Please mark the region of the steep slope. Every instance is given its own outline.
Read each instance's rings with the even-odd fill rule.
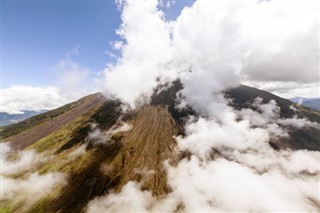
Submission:
[[[0,135],[2,138],[2,140],[9,140],[12,147],[21,149],[26,147],[30,145],[43,138],[49,134],[56,131],[79,116],[101,105],[105,100],[103,96],[99,94],[94,94],[81,99],[78,101],[67,105],[52,111],[47,112],[43,114],[30,118],[20,123],[11,125],[6,127],[1,131]]]
[[[166,174],[163,168],[163,161],[167,159],[173,159],[173,154],[175,142],[172,136],[178,132],[174,121],[166,109],[162,107],[158,107],[144,106],[133,118],[126,121],[132,125],[132,129],[126,132],[118,132],[112,135],[110,139],[94,146],[89,146],[93,153],[89,160],[90,163],[78,172],[73,173],[69,180],[70,184],[53,200],[50,209],[54,212],[79,212],[84,208],[88,201],[92,200],[94,197],[103,195],[107,193],[111,190],[118,191],[129,181],[142,181],[144,189],[150,190],[157,195],[168,193],[170,190],[166,184]],[[96,139],[92,139],[89,143],[94,144]]]
[[[119,193],[124,185],[131,181],[139,182],[141,189],[149,191],[156,196],[162,196],[172,192],[167,182],[167,176],[164,161],[174,166],[182,157],[189,157],[188,153],[177,153],[175,136],[184,134],[184,124],[188,115],[198,115],[191,107],[181,110],[175,108],[177,92],[183,88],[181,82],[177,81],[170,86],[156,88],[149,105],[145,105],[136,110],[123,112],[121,106],[121,102],[117,100],[107,100],[99,94],[95,94],[82,99],[74,105],[69,105],[47,113],[31,118],[31,122],[22,122],[10,127],[9,130],[18,129],[19,134],[13,135],[5,131],[3,135],[11,135],[4,141],[10,141],[12,147],[24,150],[35,150],[37,155],[44,156],[44,160],[37,163],[31,168],[24,172],[19,172],[8,176],[14,180],[27,179],[31,173],[42,175],[60,173],[67,174],[66,185],[58,187],[52,192],[34,203],[29,204],[27,198],[15,197],[11,199],[0,199],[0,212],[26,212],[25,208],[28,206],[28,212],[84,212],[89,201],[112,192]],[[303,107],[269,93],[246,86],[236,88],[226,91],[226,96],[234,101],[229,103],[237,109],[254,108],[251,103],[257,96],[262,97],[265,103],[272,99],[276,101],[281,108],[281,117],[290,118],[296,113],[291,106],[292,105],[299,109],[298,116],[308,118],[313,121],[320,121],[319,112]],[[308,127],[300,129],[291,129],[291,137],[269,142],[274,149],[297,149],[320,150],[320,129]],[[13,153],[10,157],[13,161],[18,157]],[[50,115],[56,115],[50,120]]]
[[[300,104],[313,109],[320,111],[320,98],[309,98],[297,97],[290,100],[296,103]]]
[[[123,135],[121,155],[114,159],[114,162],[121,162],[118,168],[123,177],[117,190],[120,190],[122,185],[126,184],[130,180],[140,180],[142,177],[144,172],[149,171],[153,171],[143,182],[143,188],[147,189],[157,195],[168,193],[170,191],[164,180],[166,180],[166,175],[163,166],[163,160],[173,160],[174,156],[175,141],[173,136],[178,134],[178,129],[174,121],[166,108],[160,107],[144,106],[138,113],[132,123],[133,127],[128,133]]]
[[[280,108],[280,116],[283,118],[291,118],[295,115],[301,118],[306,118],[310,121],[320,123],[320,112],[307,107],[302,106],[295,103],[291,101],[277,96],[265,91],[243,85],[239,87],[235,88],[226,91],[226,97],[231,98],[232,102],[231,105],[237,109],[249,108],[253,108],[252,105],[253,100],[257,97],[262,97],[265,104],[271,100],[275,100],[277,104]],[[303,149],[320,151],[320,129],[313,127],[304,127],[301,129],[291,128],[289,131],[290,138],[283,138],[278,141],[272,141],[270,142],[273,147],[277,149],[280,148]],[[292,106],[297,109],[295,111]]]
[[[11,136],[16,135],[20,133],[33,128],[39,125],[51,120],[56,117],[79,107],[83,105],[93,104],[95,102],[100,102],[104,100],[104,97],[100,94],[96,93],[98,94],[93,94],[82,98],[76,101],[63,106],[53,110],[37,115],[27,119],[21,122],[2,127],[2,131],[0,133],[0,140],[2,140]]]
[[[257,97],[263,98],[263,103],[267,103],[271,100],[275,100],[280,109],[280,117],[285,118],[291,118],[294,116],[301,118],[305,118],[313,122],[320,123],[320,112],[297,104],[289,100],[280,97],[268,92],[244,85],[240,85],[239,87],[233,88],[225,91],[225,97],[230,99],[230,105],[236,109],[240,110],[246,108],[255,109],[252,104]],[[185,119],[190,115],[196,115],[197,113],[190,107],[180,110],[176,109],[175,106],[177,102],[177,93],[184,87],[179,80],[177,81],[173,82],[171,86],[168,85],[160,86],[155,90],[154,94],[151,98],[151,104],[157,106],[161,105],[163,106],[167,106],[170,113],[180,127],[182,131]],[[312,127],[304,127],[306,128],[299,129],[291,128],[289,131],[290,138],[283,138],[278,141],[270,141],[270,144],[276,149],[283,148],[315,150],[320,151],[320,129]],[[181,130],[180,134],[184,134]],[[292,108],[296,108],[296,111]]]
[[[4,112],[0,112],[0,116],[1,120],[0,125],[0,129],[2,126],[6,126],[12,124],[17,123],[24,120],[36,115],[43,113],[45,112],[43,111],[31,111],[25,110],[27,111],[23,111],[23,114],[11,114]]]
[[[310,121],[314,121],[320,123],[320,113],[317,111],[307,107],[301,106],[289,100],[280,97],[266,91],[261,90],[248,86],[243,85],[226,91],[226,96],[233,100],[232,106],[238,109],[247,108],[251,108],[251,104],[253,100],[257,97],[262,97],[265,104],[271,100],[275,100],[279,107],[281,111],[280,116],[285,118],[289,118],[296,114],[301,117],[307,117]],[[296,112],[290,107],[291,105],[301,110]]]

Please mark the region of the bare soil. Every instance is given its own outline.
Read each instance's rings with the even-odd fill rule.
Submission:
[[[164,107],[145,106],[135,114],[129,121],[134,127],[128,132],[123,132],[113,136],[114,142],[109,145],[99,145],[94,148],[95,154],[87,168],[78,173],[70,175],[69,183],[55,200],[53,200],[49,212],[78,212],[83,211],[88,202],[98,196],[106,195],[111,190],[116,193],[129,181],[139,181],[142,185],[142,189],[151,191],[155,195],[162,195],[170,192],[170,188],[167,184],[167,178],[165,169],[163,163],[166,159],[174,163],[174,153],[176,142],[173,136],[177,134],[179,131],[175,122],[168,110]]]
[[[18,149],[22,149],[26,147],[31,145],[37,141],[62,128],[67,124],[79,116],[101,105],[106,99],[100,95],[97,95],[89,99],[79,106],[51,120],[37,126],[29,130],[14,136],[8,139],[12,143],[10,143],[13,148]]]

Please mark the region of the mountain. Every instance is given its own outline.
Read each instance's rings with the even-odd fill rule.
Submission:
[[[47,174],[68,174],[67,182],[54,188],[51,192],[38,199],[30,199],[30,194],[23,194],[13,197],[5,194],[1,202],[1,212],[83,212],[89,202],[98,197],[110,193],[119,193],[128,182],[133,180],[141,183],[141,189],[150,191],[153,196],[161,197],[170,193],[173,189],[167,184],[167,171],[163,162],[167,160],[170,165],[176,165],[180,160],[190,158],[190,152],[177,152],[175,148],[177,144],[176,137],[186,134],[185,124],[190,115],[197,117],[198,113],[191,107],[176,109],[176,95],[183,87],[179,80],[169,86],[157,88],[151,98],[150,103],[133,110],[128,111],[123,108],[119,100],[109,100],[99,93],[90,95],[60,108],[31,117],[21,122],[4,127],[0,133],[1,141],[10,141],[11,149],[15,150],[11,156],[11,162],[20,157],[13,156],[21,151],[20,159],[32,150],[36,152],[32,154],[37,160],[32,167],[20,168],[16,173],[3,176],[18,184],[32,174],[45,176]],[[229,104],[238,110],[249,108],[256,110],[252,103],[257,97],[261,97],[264,104],[274,99],[280,108],[280,118],[290,118],[295,115],[301,118],[307,118],[311,121],[320,123],[320,113],[264,91],[242,85],[242,86],[225,91],[225,96],[233,101]],[[288,129],[291,136],[269,141],[270,146],[277,151],[286,149],[320,151],[320,130],[315,127],[303,127],[299,129],[293,128]],[[54,176],[50,176],[52,181]]]
[[[295,115],[301,118],[306,118],[310,121],[320,123],[320,112],[297,104],[289,100],[279,97],[268,92],[251,87],[246,86],[242,85],[242,86],[230,90],[225,93],[233,100],[233,107],[240,109],[243,108],[252,108],[251,104],[253,99],[260,96],[265,104],[271,100],[275,100],[280,108],[280,117],[285,118],[290,118]],[[289,147],[295,149],[302,149],[315,150],[320,151],[320,133],[319,129],[312,127],[304,127],[301,129],[293,129],[289,130],[290,137],[286,139],[284,138],[280,141],[277,142],[273,141],[269,142],[277,147],[279,146],[283,148]],[[296,110],[295,110],[290,106],[294,106]]]
[[[301,104],[307,107],[309,107],[316,110],[320,111],[320,98],[309,98],[297,97],[290,100],[293,101],[293,102]]]
[[[42,113],[45,111],[30,111],[26,110],[25,112],[24,110],[22,114],[11,114],[4,112],[0,112],[1,122],[1,123],[0,127],[16,123],[26,119],[35,115],[37,115]]]
[[[62,128],[67,124],[98,106],[104,102],[104,97],[100,94],[93,94],[79,100],[75,102],[71,103],[59,108],[32,117],[21,122],[3,127],[0,136],[2,140],[7,138],[11,141],[11,145],[14,147],[24,148],[30,145],[52,133]]]

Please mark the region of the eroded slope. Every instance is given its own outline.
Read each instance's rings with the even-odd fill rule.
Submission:
[[[23,126],[19,131],[28,127],[29,129],[19,134],[13,136],[9,138],[3,138],[3,139],[11,142],[11,146],[15,148],[22,149],[30,145],[52,133],[62,128],[67,124],[81,115],[86,113],[101,105],[106,100],[103,96],[99,94],[94,94],[85,98],[74,104],[76,107],[71,107],[65,112],[61,114],[57,113],[54,113],[48,117],[51,119],[47,119],[48,116],[44,116],[43,115],[44,119],[37,119],[37,122],[33,123],[31,122],[36,118],[32,118],[29,120],[23,122],[28,123],[27,127]],[[8,130],[4,129],[2,133],[6,136],[5,132],[11,133],[9,128]],[[60,111],[64,108],[62,108],[56,111]],[[21,125],[20,123],[15,125]],[[13,126],[8,128],[15,127]]]
[[[61,158],[58,160],[54,160],[50,163],[54,165],[62,161],[63,156],[67,156],[82,146],[86,146],[86,151],[71,163],[79,166],[70,170],[70,164],[67,163],[58,167],[54,166],[49,171],[69,171],[68,185],[63,188],[60,193],[53,197],[41,201],[33,207],[33,211],[45,210],[49,212],[78,212],[82,211],[89,201],[99,196],[107,194],[110,190],[119,192],[124,185],[130,181],[137,181],[142,183],[142,187],[156,195],[167,194],[170,190],[166,181],[166,174],[163,162],[170,159],[170,163],[174,163],[174,154],[175,140],[173,136],[179,132],[177,126],[166,107],[146,106],[136,112],[131,112],[131,116],[124,116],[122,120],[119,114],[112,114],[112,110],[106,114],[106,118],[113,120],[101,132],[104,136],[109,135],[104,141],[100,141],[96,138],[92,138],[84,137],[77,142],[69,146],[58,153],[56,159]],[[126,131],[114,131],[124,121],[133,128]],[[65,147],[66,142],[56,149],[61,150],[61,147]],[[98,126],[105,126],[102,122]],[[101,111],[98,110],[92,117]],[[120,110],[114,107],[114,111]],[[113,129],[113,134],[109,129]]]

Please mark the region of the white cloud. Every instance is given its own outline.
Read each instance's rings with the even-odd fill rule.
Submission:
[[[85,154],[86,153],[86,149],[87,145],[85,144],[84,144],[80,145],[81,146],[75,148],[73,151],[68,154],[68,158],[72,161],[76,160],[79,157]]]
[[[12,86],[8,88],[2,89],[1,90],[2,97],[1,98],[2,109],[1,110],[2,112],[6,112],[10,114],[21,114],[23,110],[31,110],[33,111],[48,110],[52,109],[67,103],[66,98],[62,96],[59,88],[51,86],[39,87],[26,86],[20,85]]]
[[[279,109],[274,100],[264,105],[258,98],[254,104],[259,112],[249,109],[235,110],[228,106],[221,93],[225,89],[238,84],[243,81],[272,82],[292,82],[297,85],[318,84],[319,54],[318,39],[319,21],[316,1],[275,1],[212,1],[198,0],[190,8],[184,8],[177,20],[170,22],[165,21],[156,1],[135,1],[123,2],[122,19],[123,23],[118,31],[125,41],[121,49],[122,55],[117,64],[107,68],[105,72],[106,88],[108,92],[133,106],[142,95],[149,95],[157,84],[156,78],[171,79],[178,76],[184,85],[181,102],[190,105],[200,113],[199,118],[192,119],[185,125],[186,135],[177,137],[178,151],[188,151],[191,156],[179,162],[177,166],[167,165],[168,183],[172,187],[172,192],[161,197],[153,197],[150,192],[142,191],[140,185],[130,182],[124,186],[120,193],[112,193],[93,200],[88,207],[88,212],[101,211],[126,211],[130,209],[138,211],[186,212],[209,211],[319,211],[319,152],[286,150],[276,151],[268,144],[271,139],[288,136],[287,126],[299,128],[316,125],[306,120],[297,118],[283,119],[279,117]]]
[[[71,59],[73,55],[78,55],[80,46],[77,45],[65,55],[65,57],[61,60],[52,68],[57,78],[56,86],[42,86],[14,85],[8,88],[1,89],[1,112],[6,112],[10,114],[21,114],[26,110],[36,111],[49,110],[56,108],[76,100],[84,96],[100,91],[102,87],[101,82],[98,77],[91,76],[90,71],[88,68],[82,66]]]
[[[204,1],[198,0],[191,7],[183,9],[180,16],[174,22],[166,22],[157,1],[122,1],[122,24],[118,32],[125,41],[121,46],[115,45],[120,48],[122,56],[116,65],[108,67],[105,72],[105,88],[108,93],[122,99],[132,105],[143,94],[148,96],[157,83],[156,79],[161,76],[166,79],[171,79],[180,75],[185,86],[184,95],[192,102],[192,97],[208,97],[209,93],[218,92],[223,89],[234,85],[244,80],[263,82],[294,82],[298,84],[305,83],[317,83],[319,79],[319,41],[318,36],[319,24],[317,1],[294,1],[290,0],[276,1]],[[180,72],[191,69],[192,72]],[[208,101],[204,98],[204,102]]]
[[[12,151],[7,143],[2,142],[1,144],[0,142],[0,148],[1,152],[0,154],[1,174],[7,175],[14,174],[22,172],[24,172],[30,169],[34,166],[41,162],[43,162],[47,159],[45,157],[35,153],[33,150],[28,150],[17,152]],[[18,159],[17,159],[13,161],[9,161],[8,162],[7,157],[10,153],[12,154],[16,154]]]
[[[260,127],[272,127],[269,125],[276,125],[277,131],[279,135],[283,135],[280,126],[286,127],[289,126],[294,127],[298,129],[305,127],[313,127],[318,128],[320,127],[318,123],[309,121],[305,118],[299,118],[295,115],[291,118],[280,118],[280,108],[274,100],[270,100],[269,103],[263,103],[263,98],[257,97],[252,104],[259,112],[247,108],[239,110],[234,112],[243,119],[248,119],[252,125]]]
[[[182,150],[187,150],[197,154],[200,158],[206,159],[211,153],[212,149],[230,148],[235,149],[246,149],[251,146],[258,141],[268,141],[269,137],[267,132],[262,129],[250,129],[250,123],[246,120],[239,122],[234,121],[227,124],[222,124],[208,119],[200,118],[199,120],[186,125],[186,132],[188,136],[186,137],[179,136],[177,139],[178,141],[178,147]]]
[[[157,10],[157,1],[153,0],[151,1],[128,1],[124,6],[122,16],[122,24],[118,32],[125,41],[121,46],[122,58],[120,58],[116,65],[107,67],[105,71],[105,91],[110,94],[118,98],[120,98],[132,106],[134,106],[137,99],[138,99],[143,95],[149,96],[153,90],[151,89],[157,85],[156,78],[162,76],[168,76],[169,72],[165,69],[164,65],[170,61],[171,50],[170,47],[169,28],[164,21],[164,15],[161,11]]]
[[[320,83],[318,79],[318,82],[310,83],[285,82],[277,81],[268,82],[250,81],[243,81],[243,84],[254,87],[271,92],[274,94],[284,98],[288,98],[288,99],[296,97],[313,98],[319,98],[320,96]]]
[[[27,193],[28,196],[26,201],[29,205],[32,200],[33,203],[45,195],[49,193],[59,185],[63,185],[66,184],[66,179],[64,174],[58,173],[50,173],[42,175],[36,174],[38,173],[34,173],[29,175],[24,179],[15,179],[9,178],[5,176],[1,176],[2,186],[1,195],[1,200],[11,199],[22,194]]]
[[[241,163],[220,158],[214,161],[205,162],[200,160],[193,155],[190,160],[183,160],[175,167],[168,167],[168,181],[173,191],[167,195],[160,197],[153,197],[149,191],[142,191],[140,185],[132,182],[127,183],[123,188],[121,192],[117,194],[112,194],[95,199],[88,204],[87,212],[134,212],[138,211],[143,212],[173,212],[177,211],[188,212],[216,211],[220,212],[231,211],[245,211],[285,212],[300,211],[316,211],[317,207],[311,201],[315,202],[319,199],[318,184],[318,177],[314,175],[302,175],[298,172],[304,171],[309,168],[316,174],[319,172],[318,162],[319,158],[319,152],[312,155],[305,151],[292,155],[287,160],[285,154],[281,159],[285,167],[277,168],[279,157],[273,150],[273,158],[266,155],[264,159],[257,155],[252,154],[249,162],[254,165],[263,164],[269,169],[260,174],[250,167]],[[307,160],[308,164],[302,162],[299,160]],[[239,155],[239,160],[245,156]],[[293,163],[300,161],[297,165]]]
[[[0,175],[1,181],[1,193],[0,202],[9,200],[13,202],[22,202],[22,208],[26,208],[25,210],[33,204],[38,200],[44,196],[48,194],[58,186],[62,186],[66,184],[66,175],[59,173],[49,173],[41,175],[37,173],[31,173],[40,163],[46,162],[47,158],[41,155],[36,153],[32,150],[15,151],[10,148],[9,144],[4,142],[0,144],[0,155],[1,171]],[[24,174],[23,176],[19,176],[19,178],[15,178],[9,175],[14,175],[16,174]],[[16,157],[16,161],[9,158]]]
[[[103,212],[126,212],[130,213],[137,212],[146,212],[146,206],[148,206],[150,201],[152,198],[152,193],[145,191],[141,191],[139,185],[133,182],[128,182],[122,189],[120,193],[116,195],[111,194],[110,196],[104,197],[99,198],[91,201],[88,205],[87,210],[88,213]]]
[[[242,73],[248,75],[250,79],[264,81],[282,81],[286,82],[290,81],[301,82],[316,82],[319,78],[319,44],[319,16],[318,11],[319,1],[264,1],[257,4],[253,4],[245,9],[239,14],[244,37],[250,45],[250,53],[244,58],[245,62],[243,68]]]
[[[317,186],[317,178],[311,177],[307,177],[308,182],[303,178],[288,178],[279,171],[275,169],[263,174],[258,174],[253,170],[246,166],[241,164],[223,159],[219,159],[206,163],[201,162],[195,156],[189,161],[181,161],[177,168],[172,168],[169,171],[169,181],[176,191],[173,191],[175,198],[180,198],[184,206],[186,212],[201,211],[314,211],[316,208],[304,198],[307,197],[317,200],[318,196]],[[258,156],[255,160],[259,160]]]
[[[114,49],[118,50],[122,49],[123,45],[123,41],[116,41],[112,43],[113,50]]]
[[[215,211],[246,211],[286,212],[299,211],[318,211],[317,203],[319,199],[320,152],[301,150],[297,151],[289,150],[275,151],[269,144],[270,139],[283,136],[288,132],[277,124],[279,123],[300,128],[316,124],[304,119],[293,118],[289,119],[282,119],[279,115],[280,110],[274,101],[263,104],[261,99],[257,98],[253,104],[260,112],[247,109],[237,111],[229,109],[224,112],[231,115],[225,115],[228,119],[220,121],[214,118],[200,118],[196,120],[191,120],[186,126],[186,135],[177,137],[178,151],[188,151],[191,156],[182,160],[175,166],[164,163],[168,177],[168,183],[172,190],[169,194],[158,197],[152,196],[151,192],[142,190],[139,184],[130,182],[125,185],[120,193],[112,193],[95,199],[88,204],[88,212],[119,212],[128,211],[159,212],[174,212],[178,210],[184,212]],[[239,122],[237,116],[243,116]]]
[[[81,91],[75,91],[59,88],[60,87],[50,86],[36,87],[20,85],[15,85],[5,89],[1,89],[1,112],[5,112],[11,114],[22,114],[26,110],[36,111],[49,110],[59,107],[76,100],[92,92],[87,90]]]
[[[79,55],[80,51],[80,47],[82,46],[78,45],[75,45],[70,51],[65,54],[65,58],[68,59],[69,59],[74,56]]]
[[[83,85],[85,81],[86,80],[87,80],[89,74],[89,70],[86,68],[81,67],[79,64],[68,59],[62,59],[55,67],[55,69],[58,73],[59,79],[59,83],[60,83],[62,87],[72,89],[79,89],[80,86],[85,86]]]
[[[173,33],[172,46],[174,50],[174,55],[173,59],[192,67],[192,72],[186,72],[182,77],[185,88],[182,92],[188,103],[202,111],[204,107],[217,102],[217,95],[213,95],[226,88],[245,80],[253,80],[265,82],[294,82],[299,85],[303,83],[319,83],[319,43],[317,34],[319,27],[317,8],[318,3],[314,1],[226,1],[200,1],[195,2],[191,8],[185,8],[173,24]]]
[[[81,65],[72,58],[75,56],[80,54],[80,47],[81,46],[77,45],[67,53],[63,59],[62,59],[52,68],[57,77],[57,84],[60,89],[64,91],[70,96],[75,96],[80,97],[92,93],[99,91],[101,88],[98,77],[92,74],[90,70],[86,67]]]

